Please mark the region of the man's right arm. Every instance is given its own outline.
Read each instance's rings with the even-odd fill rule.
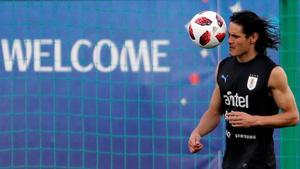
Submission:
[[[201,118],[196,128],[193,130],[189,139],[189,144],[188,142],[189,149],[191,153],[194,153],[202,149],[203,145],[200,142],[201,137],[205,136],[207,134],[217,127],[220,121],[221,116],[220,112],[221,104],[221,99],[220,90],[218,85],[217,84],[213,92],[213,93],[208,110],[207,110]]]

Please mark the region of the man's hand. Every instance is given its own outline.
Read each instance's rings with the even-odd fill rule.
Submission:
[[[201,143],[200,142],[201,137],[200,134],[199,134],[195,131],[193,131],[190,136],[188,143],[189,150],[191,153],[195,153],[202,149],[203,148],[203,144]]]
[[[226,117],[225,117],[233,127],[242,127],[246,128],[254,126],[258,125],[257,124],[257,116],[255,116],[248,114],[244,112],[240,112],[234,111],[236,112],[232,112],[226,113]]]

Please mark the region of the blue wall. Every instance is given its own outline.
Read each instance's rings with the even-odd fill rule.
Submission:
[[[1,21],[0,32],[1,43],[0,58],[0,168],[116,168],[141,168],[145,169],[176,168],[218,168],[221,162],[224,145],[224,126],[223,121],[218,128],[203,140],[205,147],[201,152],[193,155],[188,152],[187,143],[189,135],[208,105],[214,84],[214,71],[219,60],[228,56],[226,38],[219,48],[204,50],[191,43],[185,26],[197,12],[205,10],[219,11],[228,24],[228,18],[232,12],[231,7],[240,3],[242,9],[250,9],[278,24],[278,1],[267,0],[256,3],[250,0],[237,1],[203,0],[201,1],[106,1],[101,2],[67,1],[57,2],[0,2],[0,17]],[[278,62],[278,54],[270,50],[273,59]],[[140,61],[133,59],[138,56],[142,56]]]

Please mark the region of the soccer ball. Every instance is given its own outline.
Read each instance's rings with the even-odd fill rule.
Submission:
[[[206,11],[198,13],[191,19],[191,20],[189,24],[189,34],[192,41],[201,47],[206,48],[212,48],[218,46],[224,39],[226,35],[226,24],[223,18],[218,13],[211,11]]]

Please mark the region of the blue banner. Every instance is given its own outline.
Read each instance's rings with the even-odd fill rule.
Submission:
[[[252,10],[278,24],[278,1],[267,0],[256,3],[250,0],[237,1],[203,0],[198,1],[89,1],[1,2],[0,9],[1,24],[0,29],[0,80],[1,84],[0,93],[0,168],[83,168],[87,169],[96,168],[129,168],[158,169],[205,168],[209,169],[220,168],[224,147],[224,123],[222,122],[215,131],[203,138],[204,149],[195,155],[188,152],[187,143],[190,133],[197,124],[201,116],[207,109],[215,82],[214,76],[216,67],[219,61],[228,56],[227,38],[218,48],[206,49],[198,47],[190,40],[187,26],[191,18],[200,11],[209,10],[218,12],[228,24],[228,19],[232,12],[243,9]],[[278,53],[270,51],[272,58],[278,62]]]

